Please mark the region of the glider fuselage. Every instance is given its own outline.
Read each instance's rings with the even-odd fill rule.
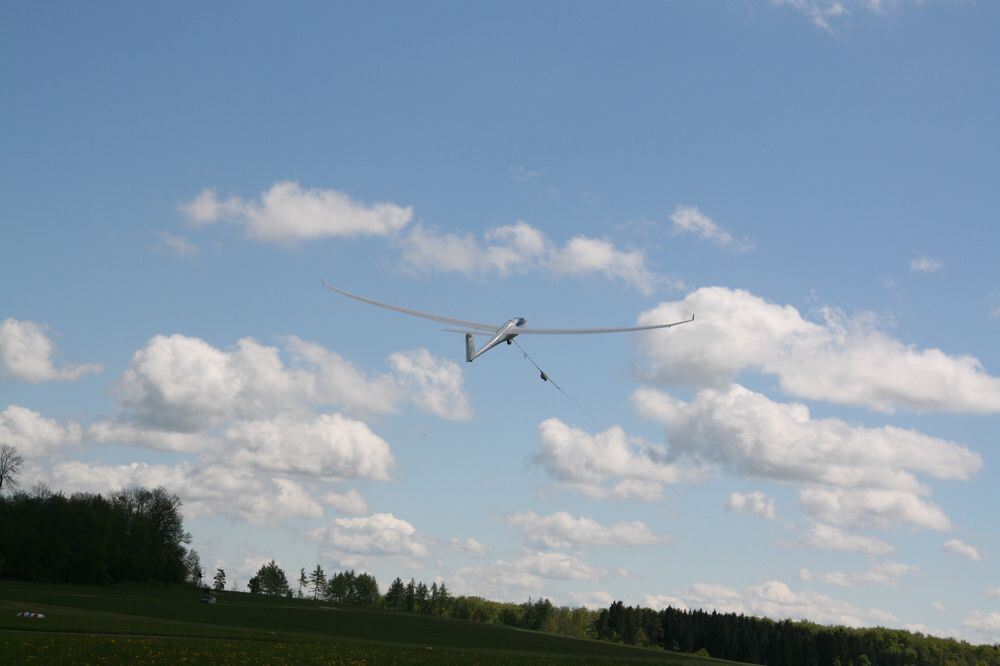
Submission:
[[[492,348],[504,342],[511,343],[515,337],[519,334],[518,329],[526,324],[526,318],[520,317],[510,319],[497,329],[495,333],[479,350],[475,350],[472,333],[466,333],[466,350],[467,362],[471,362]]]

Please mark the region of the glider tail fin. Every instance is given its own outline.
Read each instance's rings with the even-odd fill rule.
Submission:
[[[472,362],[475,357],[475,350],[474,346],[473,337],[471,333],[466,333],[465,336],[466,350],[467,362]]]

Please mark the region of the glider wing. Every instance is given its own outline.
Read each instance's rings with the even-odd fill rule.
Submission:
[[[636,327],[610,328],[557,329],[524,327],[516,330],[519,335],[528,334],[551,334],[555,335],[570,334],[598,334],[607,333],[630,332],[668,328],[678,325],[693,322],[694,316],[689,319],[671,323]]]
[[[480,331],[493,333],[499,328],[495,325],[468,321],[441,316],[416,310],[392,305],[354,294],[322,282],[325,287],[344,296],[373,305],[406,314],[427,319],[441,323],[468,328],[476,329]]]

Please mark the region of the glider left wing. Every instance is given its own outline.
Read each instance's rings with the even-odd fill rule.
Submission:
[[[468,328],[472,328],[484,332],[495,333],[498,327],[494,325],[451,318],[402,307],[391,305],[348,292],[330,285],[323,281],[323,285],[327,288],[342,295],[359,301],[406,314],[427,319],[441,323]]]

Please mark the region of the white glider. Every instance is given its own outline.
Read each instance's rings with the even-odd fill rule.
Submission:
[[[516,336],[526,334],[543,334],[550,335],[573,334],[592,334],[630,332],[669,328],[694,321],[694,315],[689,319],[671,323],[635,327],[570,329],[530,328],[526,326],[527,320],[522,317],[510,319],[498,327],[494,324],[481,323],[441,316],[412,309],[392,305],[354,294],[330,285],[323,281],[325,287],[344,296],[366,303],[410,315],[458,327],[463,330],[444,329],[453,332],[460,332],[465,334],[467,362],[471,362],[489,350],[503,342],[510,345]],[[491,338],[477,351],[474,346],[472,335],[487,335]]]

